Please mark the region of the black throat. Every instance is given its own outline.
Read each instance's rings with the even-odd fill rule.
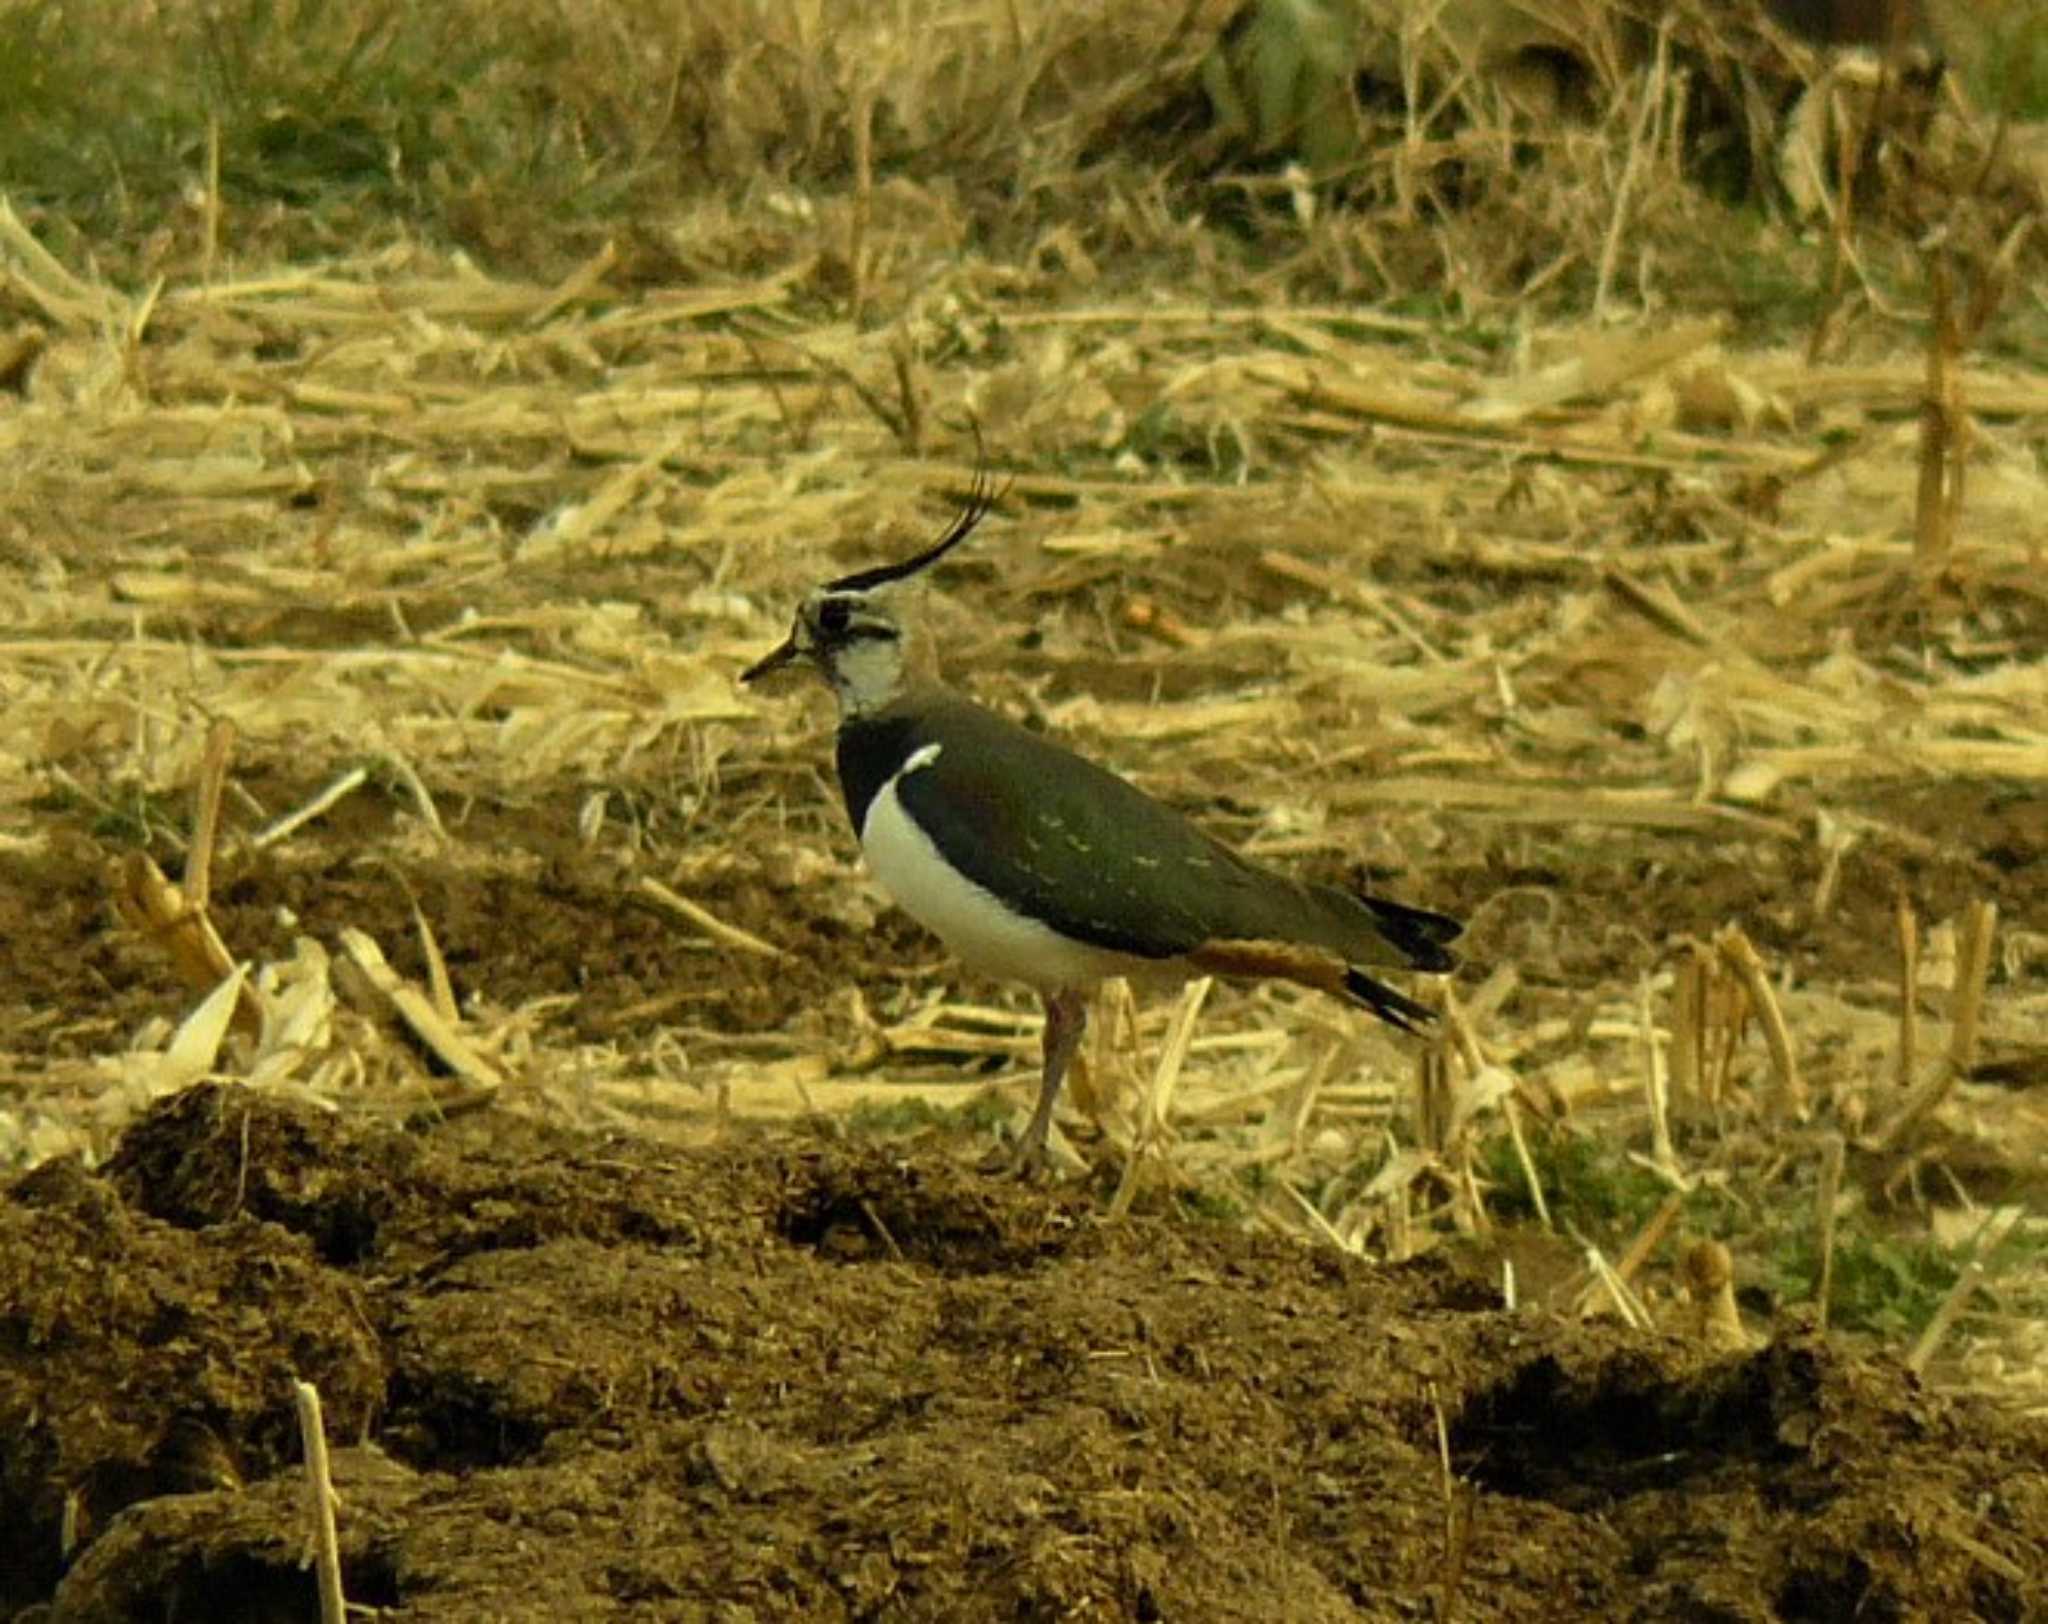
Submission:
[[[914,717],[886,712],[846,719],[837,731],[836,764],[846,807],[856,838],[861,835],[873,798],[925,739]]]

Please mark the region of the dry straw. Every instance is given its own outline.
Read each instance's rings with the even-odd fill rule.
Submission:
[[[319,1390],[312,1383],[294,1381],[293,1388],[306,1472],[310,1562],[315,1570],[321,1624],[345,1624],[347,1610],[340,1559],[335,1511],[341,1500],[333,1486]]]
[[[1921,928],[1903,927],[1903,973],[1875,975],[1833,931],[1889,872],[1976,872],[1966,840],[1899,810],[1921,786],[1969,777],[2048,794],[2040,457],[2048,384],[1980,341],[2002,261],[1962,256],[1925,352],[1737,341],[1725,321],[1634,315],[1615,275],[1606,326],[1513,315],[1515,342],[1493,353],[1429,320],[1225,277],[1145,195],[1118,200],[1133,251],[1183,255],[1169,296],[1113,290],[1067,239],[1018,262],[963,249],[957,209],[937,192],[881,180],[879,100],[858,101],[849,208],[694,215],[696,281],[632,291],[610,247],[549,278],[507,279],[412,243],[333,263],[117,289],[56,258],[0,204],[5,296],[39,336],[0,352],[0,375],[20,380],[0,423],[18,506],[48,520],[0,579],[0,850],[34,864],[68,835],[49,803],[144,807],[158,851],[177,850],[156,800],[198,798],[178,883],[138,853],[113,892],[160,972],[160,1021],[47,1053],[46,1028],[16,1032],[0,1061],[7,1156],[102,1145],[136,1107],[197,1067],[398,1115],[483,1101],[657,1132],[727,1132],[733,1116],[962,1096],[962,1056],[1001,1063],[1005,1098],[1028,1092],[1035,1019],[925,960],[908,990],[861,961],[874,1009],[821,998],[778,1031],[727,1030],[701,1017],[692,984],[653,992],[600,1035],[556,1023],[573,985],[520,1000],[492,986],[492,949],[421,909],[418,982],[342,906],[303,908],[274,963],[220,932],[210,896],[253,853],[287,864],[374,809],[380,862],[531,888],[540,860],[515,838],[474,836],[472,807],[596,806],[563,834],[614,867],[618,908],[657,908],[724,979],[792,973],[783,910],[806,909],[866,948],[876,917],[823,784],[824,708],[757,704],[732,684],[819,575],[924,531],[974,475],[973,420],[1013,482],[1004,518],[931,587],[952,673],[986,701],[1060,731],[1266,859],[1323,873],[1392,869],[1402,891],[1469,910],[1475,972],[1424,1058],[1321,1000],[1216,986],[1198,1032],[1155,1003],[1115,1022],[1079,1112],[1107,1138],[1127,1183],[1246,1176],[1252,1220],[1353,1250],[1400,1256],[1496,1222],[1478,1151],[1505,1135],[1518,1182],[1548,1220],[1542,1153],[1560,1132],[1612,1136],[1677,1185],[1745,1156],[1818,1170],[1798,1123],[1817,1120],[1883,1165],[1974,1148],[2037,1153],[2040,1125],[1971,1074],[1979,1057],[2048,1048],[2037,921],[1966,912],[1952,1000],[1931,1010]],[[1669,920],[1611,901],[1640,858],[1773,877],[1718,898],[1677,885]],[[1317,217],[1302,262],[1363,248],[1344,220]],[[1645,1314],[1643,1291],[1600,1261],[1603,1298]],[[83,982],[52,1025],[103,1020]],[[1638,220],[1640,169],[1599,221]],[[1116,1086],[1128,1032],[1151,1088]]]

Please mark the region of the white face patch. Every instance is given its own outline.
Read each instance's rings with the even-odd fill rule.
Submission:
[[[832,648],[826,656],[827,674],[846,715],[862,715],[881,709],[901,694],[905,680],[904,652],[899,639],[867,636]]]

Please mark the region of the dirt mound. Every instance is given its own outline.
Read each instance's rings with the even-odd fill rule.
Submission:
[[[335,1448],[347,1593],[398,1618],[809,1617],[1393,1618],[2023,1616],[2047,1601],[2048,1507],[2040,1432],[1926,1393],[1893,1365],[1859,1360],[1793,1330],[1755,1357],[1710,1362],[1684,1344],[1498,1309],[1492,1285],[1444,1263],[1389,1269],[1225,1228],[1141,1218],[1108,1226],[1084,1197],[985,1180],[933,1144],[892,1151],[780,1136],[681,1153],[636,1140],[574,1136],[501,1115],[410,1136],[246,1091],[200,1086],[139,1120],[102,1175],[59,1161],[13,1182],[0,1206],[0,1518],[20,1539],[0,1603],[60,1620],[316,1617],[290,1393],[294,1375],[321,1386]]]

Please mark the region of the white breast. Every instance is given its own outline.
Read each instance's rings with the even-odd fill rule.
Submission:
[[[992,894],[947,864],[930,838],[912,821],[897,795],[897,785],[911,773],[929,768],[943,748],[934,742],[917,749],[873,797],[860,835],[870,870],[906,911],[939,936],[968,966],[994,976],[1024,981],[1044,990],[1090,986],[1109,975],[1126,973],[1145,962],[1064,938],[1044,924],[1009,910]]]

